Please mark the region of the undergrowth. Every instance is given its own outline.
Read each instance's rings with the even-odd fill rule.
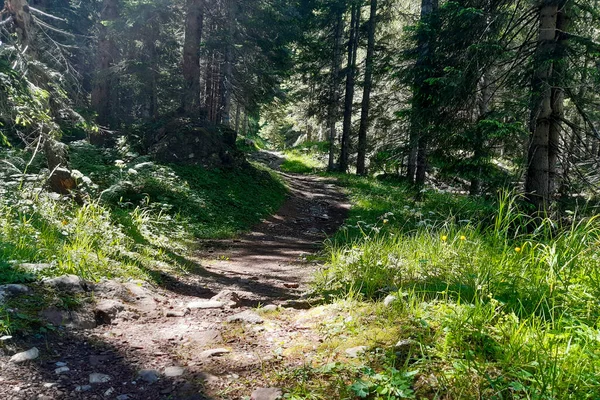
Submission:
[[[497,201],[474,200],[454,194],[428,191],[419,194],[417,202],[410,188],[401,184],[346,176],[340,180],[346,186],[355,205],[345,228],[329,242],[326,250],[327,266],[317,277],[317,289],[332,299],[345,299],[353,304],[353,327],[335,330],[331,320],[327,324],[329,346],[338,347],[346,343],[363,343],[369,349],[362,359],[363,367],[374,368],[376,379],[346,377],[344,389],[333,389],[344,398],[381,398],[590,399],[600,398],[600,331],[598,327],[600,316],[600,258],[597,250],[600,243],[600,218],[578,216],[575,212],[559,223],[548,218],[532,222],[521,209],[518,195],[503,193]],[[394,395],[387,387],[398,373],[408,378],[413,371],[408,395]],[[333,377],[321,376],[322,389],[315,389],[310,398],[331,398]],[[413,344],[409,354],[398,354],[397,341]],[[347,389],[361,387],[363,381],[370,392],[348,394]],[[380,302],[386,297],[393,302],[387,307]],[[373,360],[373,354],[384,354],[383,359]]]
[[[286,189],[282,182],[268,171],[249,164],[241,170],[208,170],[194,166],[173,166],[156,164],[123,149],[109,152],[81,143],[72,145],[71,159],[84,201],[80,205],[71,199],[41,190],[49,171],[33,167],[27,162],[29,154],[12,151],[1,156],[6,161],[0,168],[3,180],[0,186],[0,284],[30,281],[42,276],[73,274],[94,280],[104,277],[137,277],[160,280],[161,273],[187,268],[185,256],[194,246],[195,238],[227,238],[246,230],[277,209],[285,198]],[[33,273],[24,266],[31,263],[49,266]],[[24,166],[30,167],[25,175]]]

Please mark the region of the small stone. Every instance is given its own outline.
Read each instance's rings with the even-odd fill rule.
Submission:
[[[242,322],[254,324],[260,324],[264,322],[263,318],[262,318],[257,314],[249,310],[247,310],[242,312],[228,317],[227,320],[229,322]]]
[[[67,363],[63,362],[56,362],[55,365],[57,367],[63,367],[67,366]]]
[[[46,388],[52,388],[58,385],[57,383],[51,382],[45,382],[47,383],[43,383],[43,387]]]
[[[350,348],[346,350],[345,351],[346,355],[351,358],[356,358],[361,354],[362,354],[367,350],[367,346],[358,346],[356,347]]]
[[[206,350],[200,353],[199,356],[201,358],[208,358],[216,356],[220,356],[224,354],[230,353],[230,350],[223,348],[215,348],[217,349],[212,349]]]
[[[277,305],[271,304],[260,309],[261,311],[266,312],[272,312],[277,311],[278,307]]]
[[[70,368],[66,366],[61,366],[63,367],[56,368],[54,372],[59,375],[63,374],[70,371]]]
[[[80,385],[82,386],[77,386],[75,389],[76,392],[86,392],[91,390],[92,389],[91,385]]]
[[[46,263],[21,263],[23,264],[19,264],[19,267],[24,270],[28,272],[37,273],[52,268],[52,264]]]
[[[37,396],[37,400],[54,400],[54,398],[46,395],[41,394]]]
[[[138,374],[139,378],[143,380],[148,383],[153,383],[157,381],[158,381],[160,375],[158,371],[154,370],[140,370]]]
[[[184,317],[187,313],[188,309],[181,311],[168,310],[165,315],[167,316],[165,317]]]
[[[282,398],[283,393],[282,393],[281,389],[277,388],[258,388],[253,391],[251,396],[251,400],[276,400]]]
[[[104,394],[105,397],[111,396],[115,391],[116,390],[112,387],[111,387],[105,391]]]
[[[84,281],[79,277],[75,275],[65,275],[54,278],[42,280],[47,285],[53,287],[57,289],[69,292],[74,292],[76,293],[84,291],[86,286]]]
[[[10,358],[10,361],[15,363],[19,363],[36,359],[39,357],[39,350],[35,347],[31,349],[24,352],[18,353],[14,355]]]
[[[164,372],[165,377],[174,377],[181,376],[184,374],[185,370],[184,368],[177,366],[170,366],[172,367],[167,367]]]
[[[12,336],[6,335],[1,337],[0,338],[0,342],[2,342],[12,339]]]
[[[105,374],[97,373],[93,373],[89,375],[89,381],[91,384],[102,383],[106,383],[110,381],[111,377]]]
[[[228,290],[226,289],[221,291],[210,299],[224,303],[227,306],[233,308],[239,307],[242,303],[242,299],[240,295],[234,291]]]
[[[287,288],[298,288],[300,286],[299,283],[290,283],[286,282],[285,284],[284,282],[284,286]]]
[[[107,299],[108,300],[103,300],[97,303],[94,309],[95,318],[98,323],[103,324],[111,324],[112,320],[122,311],[125,309],[125,306],[119,301]]]
[[[397,300],[397,297],[393,295],[387,295],[383,301],[383,304],[386,306],[388,306],[393,303],[393,302]]]
[[[116,397],[116,400],[127,400],[131,397],[127,394],[121,394]]]
[[[21,284],[9,284],[5,285],[0,285],[0,292],[3,292],[12,295],[18,295],[28,293],[30,289],[26,286]]]
[[[200,301],[195,301],[188,303],[187,308],[192,309],[206,309],[221,308],[225,306],[226,305],[222,302],[214,300],[198,300]]]

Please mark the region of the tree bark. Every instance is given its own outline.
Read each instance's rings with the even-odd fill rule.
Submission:
[[[425,132],[427,125],[426,120],[428,116],[426,111],[429,106],[431,101],[425,82],[428,76],[425,76],[426,64],[430,61],[431,53],[431,47],[429,42],[429,38],[422,34],[418,38],[417,48],[418,54],[416,63],[417,75],[415,82],[413,105],[413,115],[411,119],[411,125],[409,137],[409,152],[407,173],[407,177],[410,182],[420,186],[424,184],[426,175],[428,142]],[[439,0],[422,0],[421,5],[421,22],[425,22],[438,7]]]
[[[559,26],[566,29],[567,17],[562,15],[559,19],[559,13],[565,12],[564,2],[558,3],[551,0],[546,0],[541,6],[539,14],[539,31],[535,63],[536,67],[533,78],[532,85],[531,121],[530,126],[531,134],[528,152],[528,162],[526,175],[525,188],[528,201],[540,212],[548,209],[552,203],[552,196],[556,186],[553,181],[556,177],[556,166],[558,154],[558,146],[560,138],[560,119],[563,113],[563,104],[564,96],[560,87],[561,78],[557,73],[562,73],[560,65],[561,61],[556,57],[561,55],[557,50],[557,40],[565,41],[561,38],[565,32],[559,32]]]
[[[331,77],[330,100],[328,110],[329,149],[328,170],[331,171],[335,169],[334,161],[336,130],[336,124],[338,116],[339,88],[339,74],[341,54],[341,46],[343,18],[343,9],[340,8],[337,12],[334,30],[334,47],[331,72]]]
[[[348,164],[349,156],[353,106],[355,83],[357,53],[361,6],[354,3],[351,10],[351,18],[350,25],[347,58],[346,84],[344,109],[343,128],[341,142],[341,152],[339,162],[339,169],[341,173],[346,173],[348,169]]]
[[[374,58],[375,37],[377,18],[377,0],[371,0],[370,5],[370,11],[368,37],[366,61],[365,62],[365,71],[363,93],[361,108],[361,115],[358,136],[357,175],[366,175],[366,169],[367,133],[369,122],[370,100],[372,85],[372,81]]]
[[[182,67],[184,82],[184,87],[182,103],[185,115],[198,116],[200,112],[200,48],[202,36],[204,12],[204,0],[187,0],[186,5],[186,9],[185,34],[183,50],[183,63]]]
[[[111,74],[110,69],[115,63],[117,56],[117,48],[111,33],[111,29],[103,23],[99,23],[98,26],[99,33],[96,56],[96,64],[97,64],[91,96],[91,104],[97,115],[97,121],[100,126],[110,127],[113,123],[113,98],[116,93],[112,90],[115,86]],[[101,16],[102,21],[114,22],[119,15],[119,0],[104,0]],[[106,131],[100,131],[104,133],[95,134],[90,136],[90,143],[102,146],[107,145],[109,140]]]
[[[18,39],[23,49],[28,47],[33,37],[33,33],[31,27],[32,18],[30,12],[29,6],[26,0],[7,0],[5,4],[8,11],[13,20]]]

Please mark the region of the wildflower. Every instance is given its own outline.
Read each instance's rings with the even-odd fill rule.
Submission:
[[[62,223],[63,226],[68,224],[68,221],[67,220],[63,220]]]
[[[384,219],[383,222],[383,224],[386,224],[390,221],[388,219]]]
[[[513,250],[515,250],[515,252],[520,253],[522,249],[519,247],[517,247]]]
[[[463,241],[467,239],[466,236],[462,235],[461,237],[460,235],[460,240]]]
[[[447,242],[447,236],[445,235],[444,234],[441,238],[441,240],[445,242],[446,240]]]

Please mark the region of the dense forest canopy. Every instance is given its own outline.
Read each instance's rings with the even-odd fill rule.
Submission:
[[[598,120],[598,14],[596,0],[503,1],[499,0],[396,2],[388,0],[354,1],[322,0],[241,2],[234,0],[140,1],[110,0],[83,2],[40,0],[5,0],[1,19],[2,137],[5,144],[33,146],[39,136],[51,141],[87,138],[94,145],[113,146],[117,138],[127,136],[144,124],[177,117],[193,118],[211,126],[223,125],[246,135],[260,134],[277,144],[294,139],[329,142],[329,170],[396,173],[420,187],[430,178],[454,181],[474,195],[489,193],[502,186],[522,189],[535,210],[549,209],[557,200],[576,195],[593,195],[597,190],[599,145]]]

